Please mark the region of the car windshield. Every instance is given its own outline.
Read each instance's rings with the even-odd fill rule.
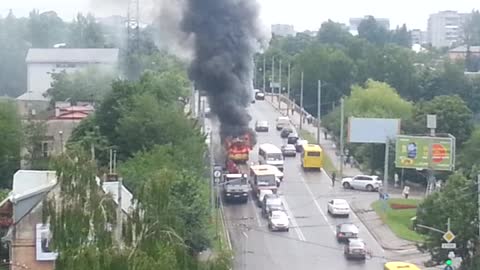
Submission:
[[[365,246],[364,242],[360,241],[351,241],[349,245],[351,246],[349,247],[356,248],[364,248]]]
[[[342,232],[346,232],[357,233],[358,231],[357,227],[355,225],[351,224],[344,224],[340,227],[340,231]]]
[[[334,201],[334,205],[336,206],[345,207],[349,206],[347,205],[349,204],[344,201]]]
[[[267,200],[267,205],[272,206],[282,206],[282,202],[280,198],[272,198]]]
[[[225,185],[226,184],[227,185],[240,185],[247,184],[247,179],[245,178],[228,178],[227,177]]]
[[[284,149],[289,150],[295,150],[295,146],[290,144],[287,145],[286,146],[285,144]]]
[[[261,176],[257,176],[257,182],[259,186],[272,186],[276,185],[275,176],[276,175],[259,175]]]
[[[276,214],[272,214],[272,219],[283,219],[285,216],[279,213],[274,213]]]
[[[267,160],[271,161],[282,160],[283,158],[281,153],[272,153],[267,155]]]

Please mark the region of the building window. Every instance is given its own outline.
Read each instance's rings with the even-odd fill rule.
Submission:
[[[49,155],[49,153],[48,142],[42,142],[42,156],[43,158],[47,158]]]
[[[56,67],[59,68],[75,68],[76,66],[75,64],[71,63],[59,63],[61,64],[56,64]]]

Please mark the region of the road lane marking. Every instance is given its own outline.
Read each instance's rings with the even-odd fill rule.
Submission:
[[[258,208],[255,204],[255,197],[254,199],[252,195],[251,198],[249,201],[251,206],[252,206],[254,214],[255,214],[255,218],[257,221],[257,223],[259,227],[263,227],[263,225],[261,221],[261,218],[258,213]]]
[[[306,239],[303,233],[299,227],[294,216],[289,207],[284,196],[281,197],[281,198],[287,212],[288,216],[289,216],[294,229],[297,234],[299,239],[302,241],[306,241]]]
[[[320,206],[317,200],[312,191],[306,182],[303,176],[302,175],[301,179],[305,186],[312,199],[312,200],[324,219],[330,228],[333,234],[336,235],[335,229],[331,223],[330,223],[328,218]]]

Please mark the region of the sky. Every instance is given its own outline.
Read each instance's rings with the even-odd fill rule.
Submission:
[[[332,1],[310,0],[257,0],[261,8],[261,17],[266,25],[277,23],[293,24],[296,31],[313,30],[318,30],[322,22],[330,19],[337,22],[348,23],[348,19],[352,17],[362,17],[366,14],[381,18],[390,18],[391,28],[406,23],[409,29],[419,29],[426,30],[428,15],[443,10],[456,10],[460,12],[469,12],[473,9],[480,9],[480,0],[399,0],[395,1],[381,0],[336,0]],[[54,10],[65,20],[71,20],[77,12],[92,12],[99,17],[111,13],[103,8],[99,9],[94,3],[102,0],[0,0],[0,14],[5,16],[11,8],[16,16],[27,16],[30,11],[35,8],[41,11]],[[121,2],[126,0],[104,0]]]

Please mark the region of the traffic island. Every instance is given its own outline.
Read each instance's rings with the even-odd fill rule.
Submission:
[[[421,200],[413,199],[408,199],[394,198],[387,201],[379,200],[375,202],[371,205],[377,214],[396,236],[402,239],[418,243],[424,241],[424,236],[412,230],[412,220],[416,215],[416,209]]]

